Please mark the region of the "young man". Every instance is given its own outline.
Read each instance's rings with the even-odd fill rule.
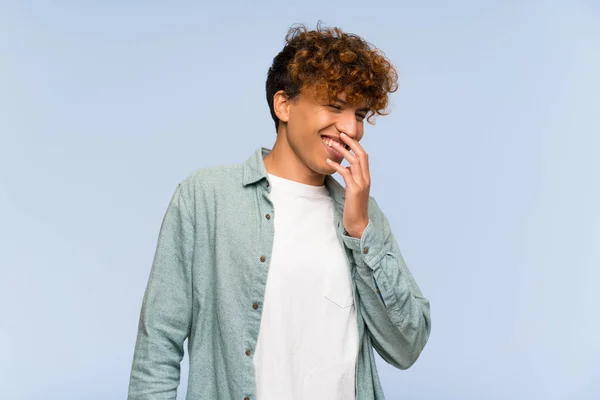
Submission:
[[[371,180],[367,153],[359,143],[364,134],[364,120],[384,113],[389,93],[397,89],[397,74],[388,59],[358,36],[346,34],[338,28],[309,31],[302,25],[289,31],[284,49],[275,58],[266,79],[267,99],[278,135],[272,150],[260,147],[245,163],[199,169],[178,185],[165,214],[142,307],[129,388],[129,399],[175,399],[180,379],[180,363],[184,354],[183,343],[187,337],[190,368],[186,399],[289,400],[380,400],[385,398],[378,378],[373,349],[388,363],[403,370],[415,363],[430,334],[429,302],[423,296],[404,262],[388,221],[369,192]],[[330,175],[337,172],[343,177],[345,188]],[[349,168],[339,165],[346,158]]]

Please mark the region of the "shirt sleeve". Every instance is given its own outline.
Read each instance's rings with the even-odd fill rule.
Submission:
[[[344,233],[343,240],[346,246],[351,249],[356,268],[355,280],[362,314],[374,348],[385,361],[400,369],[407,369],[416,361],[428,340],[431,328],[430,307],[429,301],[423,296],[402,256],[387,219],[379,208],[373,197],[369,198],[373,204],[369,222],[360,239],[351,237]]]
[[[184,194],[183,182],[178,184],[165,213],[159,233],[157,245],[149,277],[142,304],[131,371],[128,396],[128,400],[176,399],[178,386],[180,382],[180,366],[184,353],[183,344],[190,332],[192,316],[192,258],[194,239],[194,226]]]

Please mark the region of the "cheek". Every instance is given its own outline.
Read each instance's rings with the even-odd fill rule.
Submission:
[[[288,123],[289,130],[297,131],[302,128],[303,125],[305,125],[306,117],[306,112],[300,108],[295,108],[290,111]]]
[[[322,113],[311,110],[295,110],[293,114],[290,114],[290,119],[288,123],[288,130],[290,134],[303,136],[308,135],[314,135],[331,124],[326,115]]]

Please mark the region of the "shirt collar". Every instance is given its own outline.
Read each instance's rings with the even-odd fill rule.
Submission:
[[[270,153],[272,149],[260,147],[244,162],[243,185],[245,186],[255,183],[263,179],[268,179],[268,174],[265,167],[263,158]],[[345,188],[330,175],[325,175],[325,184],[335,202],[342,206],[344,205],[345,197]]]

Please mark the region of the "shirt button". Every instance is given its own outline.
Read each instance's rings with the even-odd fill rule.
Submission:
[[[249,356],[253,353],[252,352],[249,348],[248,350],[246,350],[245,354],[247,355],[245,356]]]
[[[265,262],[266,258],[263,256],[260,257],[260,262]]]
[[[369,248],[367,247],[366,246],[363,250],[363,252],[364,254],[368,254]]]
[[[255,302],[252,306],[253,309],[256,310],[258,309],[258,304],[256,303]]]
[[[270,220],[271,217],[270,214],[266,214],[266,216],[265,216],[267,220]]]

